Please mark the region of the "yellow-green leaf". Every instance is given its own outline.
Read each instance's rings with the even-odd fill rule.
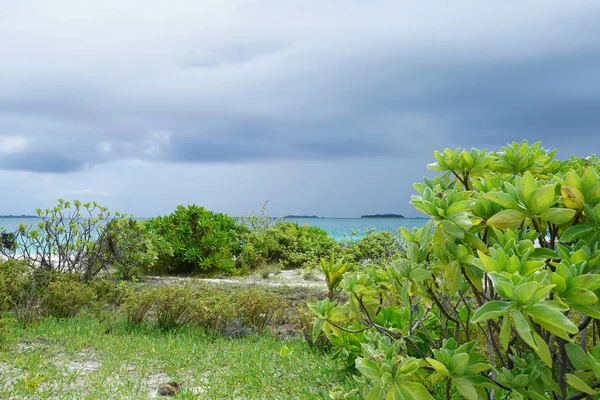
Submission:
[[[542,219],[547,221],[553,224],[561,225],[573,219],[576,213],[576,210],[563,208],[550,208],[543,212],[539,215]]]
[[[593,389],[582,380],[575,375],[573,374],[566,374],[566,380],[569,385],[573,387],[577,390],[581,392],[593,395],[597,394],[597,391]]]
[[[556,184],[548,184],[534,191],[531,195],[526,201],[528,204],[528,210],[535,214],[538,214],[546,210],[552,206],[556,201],[555,192],[555,188]]]
[[[519,227],[523,221],[526,216],[523,212],[516,210],[509,209],[511,210],[503,210],[493,216],[487,221],[487,225],[500,229],[515,229]]]

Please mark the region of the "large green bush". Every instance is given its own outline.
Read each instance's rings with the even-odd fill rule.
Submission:
[[[341,285],[350,298],[346,305],[327,300],[310,305],[317,318],[313,334],[323,332],[339,350],[337,354],[355,365],[364,384],[363,396],[368,399],[482,399],[582,399],[588,395],[597,396],[600,385],[600,346],[594,347],[600,338],[600,161],[595,156],[556,161],[554,153],[524,142],[511,144],[499,151],[452,151],[434,152],[436,162],[428,167],[444,174],[415,185],[419,195],[412,198],[411,203],[432,219],[425,228],[401,231],[407,244],[405,255],[383,268],[371,268],[346,275]],[[341,398],[344,394],[337,392],[333,398]]]
[[[329,255],[332,249],[338,246],[337,242],[328,235],[326,231],[318,227],[305,225],[301,226],[297,223],[284,221],[263,229],[253,230],[246,234],[244,241],[244,247],[238,262],[245,268],[255,269],[268,264],[279,264],[286,269],[300,268],[309,263],[317,265],[319,258]]]
[[[186,206],[178,206],[174,212],[167,216],[157,217],[146,222],[148,230],[164,239],[165,245],[160,250],[154,267],[157,272],[178,274],[203,273],[218,271],[231,272],[235,267],[235,257],[242,251],[241,234],[242,228],[237,225],[234,218],[220,213],[216,213],[195,205]]]

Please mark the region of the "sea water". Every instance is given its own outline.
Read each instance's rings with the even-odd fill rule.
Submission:
[[[288,218],[287,221],[298,223],[300,225],[317,226],[324,230],[331,236],[337,240],[350,239],[357,239],[364,236],[365,232],[372,229],[376,231],[384,230],[396,233],[400,227],[412,228],[424,226],[429,220],[425,219],[397,218]],[[21,222],[27,225],[36,228],[41,219],[37,218],[25,218],[17,217],[15,218],[0,218],[0,227],[3,227],[6,232],[11,232],[15,231]]]

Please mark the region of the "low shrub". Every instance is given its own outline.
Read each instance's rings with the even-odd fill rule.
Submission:
[[[44,290],[45,294],[43,298],[43,308],[52,316],[59,318],[67,318],[76,316],[83,308],[92,304],[96,299],[96,293],[93,288],[77,280],[69,279],[61,279],[49,283]]]
[[[338,246],[337,242],[332,238],[322,228],[307,225],[301,226],[297,223],[289,222],[282,222],[261,230],[250,231],[244,238],[244,246],[238,260],[239,265],[243,268],[254,269],[270,264],[279,264],[285,269],[294,269],[303,267],[308,263],[318,263],[319,258],[328,255],[330,251]]]
[[[250,325],[259,332],[264,330],[268,324],[276,321],[288,304],[283,298],[275,293],[269,291],[255,286],[249,286],[237,291],[233,297],[234,304],[238,310],[239,315],[246,323]]]
[[[127,288],[127,289],[121,309],[125,316],[127,324],[130,326],[138,326],[142,324],[148,313],[156,300],[156,289],[145,287],[132,287]]]
[[[384,265],[388,263],[402,251],[402,244],[400,238],[391,232],[387,231],[380,231],[368,230],[363,237],[357,240],[349,239],[342,242],[341,247],[341,254],[345,259],[362,266],[367,266],[376,264],[380,265]]]
[[[194,304],[194,292],[189,285],[180,287],[178,286],[164,286],[159,288],[154,291],[155,298],[154,309],[156,316],[156,321],[160,328],[166,330],[187,324],[191,319],[191,309]]]
[[[16,298],[24,289],[27,284],[31,280],[27,273],[29,270],[25,262],[14,260],[7,260],[5,261],[0,261],[0,313],[11,310],[15,305]]]

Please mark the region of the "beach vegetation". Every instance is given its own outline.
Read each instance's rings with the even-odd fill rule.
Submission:
[[[449,149],[434,153],[435,162],[428,167],[442,174],[414,185],[418,193],[410,202],[431,220],[421,229],[401,229],[405,250],[386,265],[354,270],[345,274],[340,286],[348,297],[348,302],[321,300],[310,305],[316,317],[312,336],[323,334],[337,350],[340,357],[357,369],[364,398],[473,399],[580,399],[600,394],[600,377],[597,373],[600,333],[600,162],[595,156],[557,160],[555,151],[547,151],[538,143],[511,143],[498,151]]]
[[[152,271],[164,274],[194,274],[216,272],[231,273],[236,266],[235,259],[242,251],[242,233],[245,229],[236,223],[234,218],[224,214],[216,213],[196,205],[178,206],[174,212],[169,215],[156,217],[145,222],[148,231],[159,237],[162,245],[158,248],[157,258],[152,267]]]
[[[307,264],[318,265],[320,257],[325,257],[334,249],[338,247],[338,243],[328,235],[326,231],[318,227],[305,225],[300,225],[295,222],[283,221],[259,230],[251,230],[244,237],[244,245],[238,261],[241,268],[254,269],[271,264],[278,264],[284,269],[293,269],[304,268]]]
[[[54,208],[35,210],[40,221],[35,227],[21,223],[16,232],[11,233],[14,246],[0,246],[0,253],[9,259],[24,260],[31,269],[37,271],[52,271],[70,274],[78,274],[82,282],[87,282],[103,271],[108,273],[110,268],[125,259],[130,260],[146,257],[147,248],[129,246],[130,240],[136,241],[140,237],[130,238],[130,234],[140,234],[133,229],[123,230],[122,227],[133,226],[132,217],[124,214],[112,212],[95,202],[83,203],[77,200],[71,202],[60,199]],[[115,234],[117,226],[121,230],[119,234]]]

